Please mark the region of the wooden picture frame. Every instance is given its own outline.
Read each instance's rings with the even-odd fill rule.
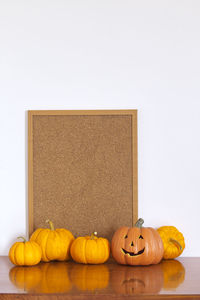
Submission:
[[[67,228],[73,232],[75,236],[88,234],[92,231],[98,231],[100,235],[111,239],[112,235],[117,228],[122,225],[133,226],[138,217],[137,138],[137,110],[33,110],[28,112],[28,212],[29,236],[37,227],[46,227],[45,220],[49,218],[54,222],[56,227],[62,227]]]

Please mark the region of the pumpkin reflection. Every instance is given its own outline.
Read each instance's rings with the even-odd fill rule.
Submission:
[[[112,287],[115,292],[119,294],[151,294],[151,293],[155,294],[159,293],[163,285],[164,280],[163,271],[160,264],[156,264],[158,265],[130,267],[126,266],[118,266],[113,270],[111,280]]]
[[[20,266],[16,266],[11,269],[9,273],[9,277],[11,282],[20,290],[27,291],[29,291],[33,289],[39,285],[37,284],[40,284],[42,276],[42,273],[40,268],[38,264],[37,266],[25,266],[27,267]]]
[[[170,290],[175,289],[184,281],[185,277],[185,269],[181,262],[177,260],[163,260],[161,264],[164,274],[164,284],[163,288],[166,290]]]
[[[68,292],[72,286],[68,274],[68,264],[64,262],[53,262],[49,263],[42,263],[34,267],[15,267],[11,269],[10,274],[10,279],[15,286],[28,292],[43,293],[59,293]]]
[[[92,291],[104,289],[108,286],[109,280],[109,271],[107,266],[102,264],[103,265],[85,265],[77,264],[72,267],[71,273],[70,275],[72,282],[78,290],[85,291]]]
[[[72,287],[68,274],[68,263],[62,262],[53,262],[49,263],[45,263],[41,264],[42,276],[42,280],[41,285],[37,287],[37,292],[48,293],[59,293],[68,292],[71,288]]]

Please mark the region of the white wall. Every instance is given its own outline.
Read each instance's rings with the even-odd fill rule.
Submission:
[[[27,129],[26,110],[43,109],[138,109],[139,145],[139,216],[144,217],[146,226],[175,225],[183,232],[186,240],[185,256],[199,256],[200,241],[199,235],[200,187],[200,14],[200,0],[137,0],[16,0],[0,0],[0,167],[0,255],[7,255],[10,246],[17,236],[26,234],[26,211],[27,193],[26,182],[27,154],[26,139]]]

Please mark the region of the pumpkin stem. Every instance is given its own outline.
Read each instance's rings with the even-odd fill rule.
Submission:
[[[180,243],[176,240],[172,238],[171,239],[170,237],[169,242],[171,242],[176,245],[176,246],[180,248],[181,252],[182,251],[182,247]]]
[[[50,227],[51,230],[55,230],[53,223],[53,222],[48,219],[47,221],[46,219],[46,223],[48,223]]]
[[[97,236],[97,232],[93,232],[91,235],[91,238],[92,240],[96,238]]]
[[[18,237],[17,238],[17,239],[21,239],[19,238],[23,239],[23,242],[26,243],[28,241],[24,238],[26,237],[20,236]]]
[[[145,221],[141,218],[139,218],[135,224],[135,227],[141,228],[144,222]]]

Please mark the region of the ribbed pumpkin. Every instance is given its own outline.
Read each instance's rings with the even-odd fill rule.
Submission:
[[[16,265],[25,266],[30,266],[35,265],[39,263],[41,259],[42,253],[41,247],[36,243],[33,241],[25,241],[27,240],[23,237],[18,237],[23,239],[23,242],[17,242],[13,244],[9,251],[9,258],[12,263]]]
[[[49,220],[45,221],[50,224],[50,229],[48,228],[40,228],[35,231],[31,236],[30,240],[35,242],[41,246],[42,252],[42,261],[47,262],[54,260],[63,261],[69,260],[70,258],[70,247],[74,239],[74,237],[70,231],[64,228],[54,229],[54,227],[53,223]]]
[[[146,228],[142,226],[144,222],[143,219],[139,219],[136,223],[134,227],[128,228],[130,227],[122,227],[117,230],[114,234],[112,239],[111,248],[112,254],[114,258],[117,262],[121,264],[134,265],[143,265],[156,264],[160,262],[163,256],[164,250],[162,240],[158,233],[155,229],[148,227]]]
[[[98,290],[98,292],[101,290],[105,289],[108,285],[109,281],[109,270],[106,264],[96,265],[87,265],[77,264],[72,267],[72,269],[70,275],[71,280],[78,290],[85,291],[93,291]]]
[[[185,278],[185,269],[183,265],[180,261],[172,259],[173,260],[164,260],[161,262],[161,266],[163,270],[164,274],[164,284],[163,288],[166,290],[173,290],[177,288],[183,282]]]
[[[155,294],[159,293],[163,286],[164,280],[163,272],[160,262],[159,264],[147,266],[141,266],[129,267],[122,265],[116,265],[116,266],[111,273],[111,285],[114,291],[118,294],[123,295],[146,294]]]
[[[92,236],[79,237],[74,240],[71,246],[70,252],[73,259],[75,261],[79,263],[90,264],[99,264],[103,263],[108,260],[110,253],[110,248],[109,243],[107,239],[101,237],[97,237],[97,233],[96,232],[91,235]]]
[[[166,259],[172,259],[178,257],[183,251],[185,247],[185,243],[183,235],[176,227],[172,226],[163,226],[157,229],[157,230],[162,239],[164,247],[164,254],[163,258]]]
[[[31,266],[27,267],[20,266],[16,266],[11,269],[9,273],[9,278],[12,283],[17,289],[28,292],[32,291],[40,284],[42,276],[40,265],[36,265],[38,266]]]

